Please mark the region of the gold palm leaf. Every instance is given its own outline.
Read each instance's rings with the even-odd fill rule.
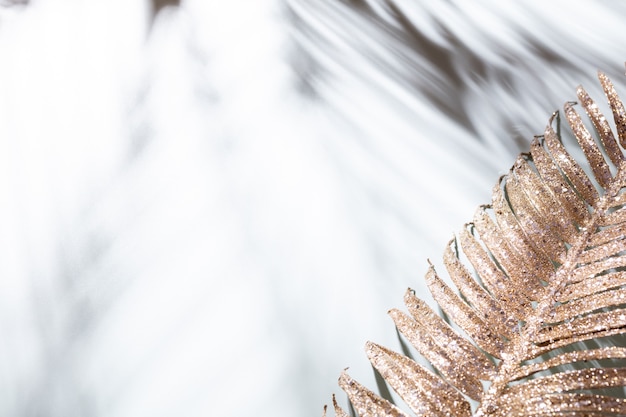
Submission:
[[[431,265],[426,275],[426,282],[436,302],[454,324],[454,328],[409,289],[405,297],[408,314],[394,309],[389,312],[398,329],[431,366],[431,371],[408,357],[373,343],[366,344],[367,354],[373,366],[414,413],[427,416],[580,416],[626,415],[626,402],[613,388],[626,386],[626,349],[615,342],[615,335],[626,333],[626,161],[622,148],[626,148],[626,112],[610,80],[600,72],[599,78],[612,110],[617,130],[617,139],[595,103],[581,86],[577,91],[579,101],[593,124],[599,140],[594,139],[571,102],[564,106],[564,115],[588,163],[589,176],[561,143],[558,129],[552,128],[559,113],[553,115],[543,136],[533,139],[529,153],[520,155],[508,174],[500,179],[494,188],[491,204],[479,207],[473,219],[444,250],[444,264],[457,292],[443,280]],[[338,380],[359,416],[408,416],[400,408],[361,385],[344,372]],[[348,416],[333,399],[336,416]]]

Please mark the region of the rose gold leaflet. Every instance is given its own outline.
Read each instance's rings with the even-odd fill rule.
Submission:
[[[426,416],[454,415],[459,417],[471,415],[470,405],[460,393],[442,379],[410,359],[406,357],[369,341],[366,346],[366,352],[372,364],[393,388],[417,415]],[[439,395],[431,395],[436,391]]]
[[[536,248],[530,241],[512,211],[504,196],[503,192],[500,186],[496,184],[492,197],[493,212],[495,216],[496,222],[504,238],[508,241],[511,251],[517,253],[519,258],[524,260],[523,263],[529,266],[535,279],[538,277],[547,277],[554,271],[554,267],[550,260],[544,252]]]
[[[517,160],[513,168],[513,173],[519,182],[526,195],[540,214],[540,217],[545,218],[547,223],[551,230],[558,234],[562,240],[571,244],[578,232],[573,221],[569,216],[563,206],[548,187],[533,171],[526,160],[521,155]]]
[[[587,249],[581,253],[577,260],[579,264],[588,264],[602,260],[609,257],[614,258],[618,258],[622,256],[614,256],[617,254],[626,246],[624,240],[615,240]]]
[[[433,312],[425,302],[416,297],[412,291],[408,290],[405,295],[404,301],[409,311],[424,334],[430,335],[433,340],[448,357],[454,362],[462,361],[467,363],[467,372],[485,380],[493,377],[495,370],[495,366],[479,349],[457,333],[439,316]]]
[[[582,121],[579,115],[575,110],[572,103],[566,103],[564,109],[567,120],[576,138],[588,161],[595,177],[599,184],[604,188],[607,188],[612,179],[612,175],[610,171],[609,167],[596,143]]]
[[[581,103],[599,135],[604,148],[609,158],[615,166],[619,166],[622,161],[624,161],[624,156],[616,140],[609,124],[605,117],[600,111],[597,104],[595,102],[587,93],[581,85],[577,89],[577,95],[580,102]]]
[[[448,244],[444,253],[444,263],[453,282],[459,290],[474,308],[479,316],[488,321],[491,327],[502,335],[511,338],[513,333],[517,330],[518,321],[508,315],[495,299],[488,293],[475,281],[473,277],[452,251],[451,245],[455,240]]]
[[[626,208],[621,208],[603,216],[598,224],[600,226],[611,226],[620,224],[626,222]]]
[[[555,308],[554,313],[550,318],[551,321],[558,322],[573,318],[577,316],[586,314],[599,309],[615,306],[622,304],[626,304],[626,289],[614,289],[585,296],[574,301],[570,301]],[[609,284],[606,288],[615,287],[615,284],[611,285]],[[592,289],[599,291],[602,289]]]
[[[434,269],[431,265],[426,275],[426,279],[427,285],[434,299],[456,324],[460,326],[482,349],[496,357],[500,357],[504,345],[502,340],[476,315],[474,311],[437,276]]]
[[[626,193],[624,189],[622,188],[620,193],[612,197],[609,201],[609,207],[613,207],[625,205],[626,203]]]
[[[472,375],[465,369],[457,367],[457,362],[452,360],[447,353],[447,349],[443,349],[433,338],[430,334],[424,332],[424,328],[411,318],[398,310],[392,309],[389,313],[398,329],[417,350],[441,373],[444,378],[466,395],[475,400],[479,400],[482,394],[482,387],[478,379]]]
[[[589,212],[584,203],[576,193],[566,179],[561,173],[555,163],[536,138],[531,143],[531,154],[533,162],[543,181],[552,191],[554,195],[564,209],[568,216],[564,220],[570,223],[584,224],[585,219],[589,217]]]
[[[474,217],[474,225],[479,234],[480,238],[499,263],[504,269],[511,281],[512,285],[511,290],[523,294],[531,300],[536,300],[540,298],[545,291],[538,279],[538,274],[514,252],[510,249],[508,240],[503,237],[500,228],[499,230],[481,206],[477,211]]]
[[[595,233],[590,237],[589,246],[595,246],[603,244],[612,241],[616,240],[620,240],[626,238],[626,224],[620,224],[615,226],[608,228],[600,230]]]
[[[389,417],[409,417],[408,415],[386,400],[378,396],[368,389],[354,380],[344,370],[339,379],[339,386],[345,391],[354,407],[360,417],[380,417],[381,415]]]
[[[511,382],[548,369],[578,362],[584,362],[605,359],[626,359],[626,348],[613,346],[603,348],[570,352],[563,353],[558,356],[554,357],[542,362],[534,363],[518,368],[515,374],[511,376]]]
[[[625,332],[623,328],[616,328],[618,329],[613,329],[584,334],[579,336],[556,340],[550,343],[546,342],[535,345],[522,360],[530,360],[546,353],[563,347],[572,345],[578,342],[609,337],[614,335],[621,334]]]
[[[604,73],[598,71],[598,77],[602,86],[611,108],[614,118],[620,143],[622,147],[626,147],[626,112],[622,103],[612,83]]]
[[[506,179],[505,189],[510,207],[514,216],[525,235],[525,240],[534,248],[534,252],[545,254],[548,259],[557,261],[562,264],[566,251],[564,244],[559,238],[556,232],[556,229],[551,227],[547,221],[547,217],[539,215],[540,214],[528,198],[517,179],[514,175],[508,175]]]
[[[582,169],[566,150],[557,137],[551,126],[547,126],[544,135],[545,142],[551,154],[553,159],[564,173],[577,191],[589,205],[593,206],[597,204],[599,197],[598,192]]]
[[[570,321],[552,325],[539,330],[535,343],[539,344],[556,340],[569,339],[607,330],[620,329],[626,325],[626,312],[622,310],[616,310],[607,312],[591,314],[580,318],[576,318]]]
[[[349,416],[337,403],[335,395],[332,396],[333,405],[336,417],[349,417]]]
[[[611,257],[578,267],[571,274],[569,282],[576,283],[587,279],[592,278],[596,275],[606,271],[607,272],[612,269],[626,266],[626,256],[618,256],[616,257]]]
[[[521,293],[510,290],[512,282],[494,263],[489,256],[475,239],[470,234],[465,227],[460,234],[460,239],[462,250],[467,257],[486,287],[500,302],[503,308],[507,311],[507,315],[512,316],[519,320],[523,319],[530,313],[531,305],[530,300]]]
[[[590,368],[578,370],[569,371],[541,377],[507,388],[506,394],[508,397],[523,396],[526,398],[539,396],[554,393],[561,393],[567,391],[586,389],[595,389],[622,386],[626,385],[626,368]]]
[[[564,288],[559,294],[558,301],[564,302],[585,297],[589,295],[605,291],[611,288],[620,287],[618,286],[626,285],[626,274],[623,272],[614,272],[571,284]]]
[[[495,416],[525,416],[576,417],[603,417],[608,415],[605,413],[620,413],[619,416],[626,412],[626,402],[624,399],[598,395],[574,393],[568,394],[551,394],[543,395],[539,397],[531,398],[527,395],[505,395],[500,398],[497,410],[492,414]]]

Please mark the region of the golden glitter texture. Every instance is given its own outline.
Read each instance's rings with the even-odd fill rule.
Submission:
[[[440,276],[431,264],[426,274],[426,283],[433,297],[449,319],[444,320],[409,289],[404,300],[409,314],[393,308],[389,313],[399,331],[423,357],[432,369],[387,348],[368,342],[365,350],[373,366],[417,416],[588,416],[626,415],[626,402],[623,389],[626,385],[626,349],[608,337],[626,334],[626,111],[611,82],[604,74],[599,73],[600,82],[607,97],[617,129],[615,133],[595,102],[581,86],[577,88],[578,102],[590,120],[585,122],[572,101],[564,105],[564,116],[587,162],[580,163],[567,151],[553,127],[560,119],[557,112],[551,117],[544,134],[531,142],[530,152],[519,156],[508,174],[498,180],[493,190],[491,204],[479,207],[473,218],[445,248],[443,259],[449,278]],[[394,417],[407,415],[400,408],[356,382],[344,372],[338,381],[360,417]],[[335,416],[347,417],[333,397]],[[596,136],[585,125],[590,122]]]

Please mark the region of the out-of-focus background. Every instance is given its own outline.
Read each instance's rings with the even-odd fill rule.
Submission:
[[[626,4],[607,1],[547,1],[289,0],[194,0],[149,2],[142,0],[5,0],[0,3],[0,416],[151,416],[319,416],[345,366],[360,381],[376,387],[362,348],[367,339],[398,349],[398,338],[386,310],[400,306],[408,285],[427,297],[421,280],[429,257],[437,266],[444,244],[472,215],[476,206],[489,200],[491,187],[535,134],[541,134],[551,112],[573,98],[579,82],[603,103],[595,77],[597,68],[607,72],[626,98],[624,79]]]

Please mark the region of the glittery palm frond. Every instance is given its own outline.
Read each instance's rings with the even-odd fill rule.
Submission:
[[[431,366],[431,370],[408,357],[374,343],[367,343],[366,351],[371,363],[414,413],[429,416],[514,415],[519,416],[626,415],[626,401],[610,389],[626,386],[626,349],[615,342],[615,336],[626,333],[626,159],[622,150],[626,147],[626,112],[610,80],[600,72],[599,78],[613,113],[617,130],[617,139],[608,122],[582,87],[577,90],[578,98],[600,139],[595,140],[571,102],[564,106],[564,115],[587,161],[580,165],[563,145],[553,115],[544,134],[532,140],[530,152],[519,156],[508,174],[500,179],[494,187],[491,204],[479,207],[473,219],[445,248],[444,263],[455,290],[442,279],[431,264],[426,276],[426,282],[435,300],[453,324],[442,318],[410,290],[404,295],[408,313],[393,309],[389,313],[400,332]],[[338,380],[359,416],[408,416],[400,408],[361,385],[344,372]],[[348,415],[334,402],[336,416]]]

